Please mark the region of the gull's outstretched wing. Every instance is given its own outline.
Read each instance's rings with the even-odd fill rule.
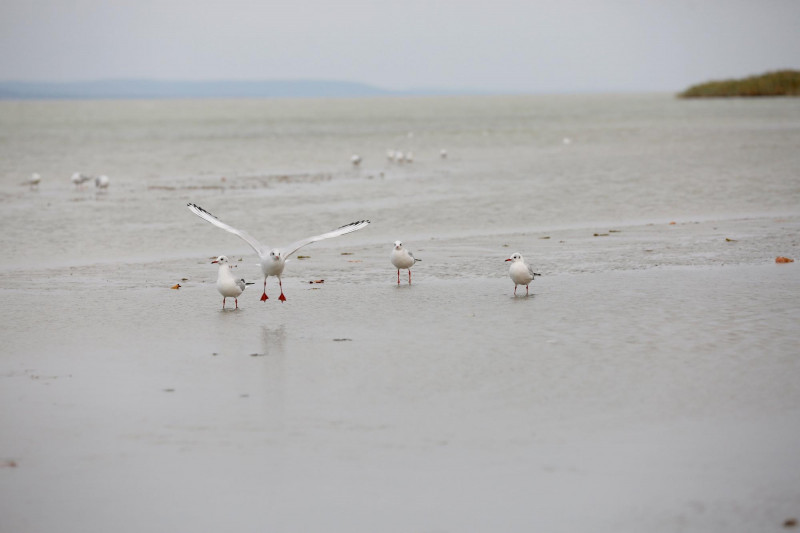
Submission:
[[[354,222],[347,224],[335,230],[319,235],[300,240],[290,244],[283,248],[283,253],[284,258],[288,258],[300,248],[311,243],[326,239],[343,235],[363,228],[370,224],[370,220],[361,220],[363,221]]]
[[[268,248],[263,246],[255,239],[247,233],[241,230],[235,228],[221,221],[215,216],[196,204],[188,203],[187,205],[188,209],[199,217],[216,226],[238,236],[246,242],[260,255]]]

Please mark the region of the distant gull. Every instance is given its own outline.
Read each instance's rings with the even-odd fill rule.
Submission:
[[[447,152],[445,149],[441,149],[440,152],[440,158],[444,159],[447,158]]]
[[[408,283],[411,284],[411,268],[416,262],[421,260],[414,257],[413,253],[405,248],[404,247],[402,241],[395,241],[390,257],[391,262],[397,270],[397,284],[400,285],[400,269],[408,269]]]
[[[511,279],[515,284],[514,295],[516,295],[517,285],[526,285],[526,295],[528,295],[528,286],[530,282],[532,282],[535,276],[541,276],[541,274],[534,272],[531,266],[525,263],[523,256],[519,253],[515,253],[505,260],[512,262],[512,263],[509,269],[509,275]]]
[[[79,172],[75,172],[71,177],[71,181],[76,187],[81,188],[83,184],[91,179],[91,177],[87,175],[83,174]]]
[[[107,189],[110,183],[110,179],[106,175],[102,175],[95,178],[95,184],[97,188],[103,189]]]
[[[261,297],[261,301],[267,300],[266,285],[268,276],[274,276],[278,277],[281,293],[278,299],[285,302],[286,298],[283,294],[281,276],[288,258],[303,246],[322,240],[344,235],[363,228],[370,224],[370,220],[363,220],[347,224],[329,232],[299,240],[281,248],[272,248],[261,244],[246,232],[237,229],[221,221],[215,216],[196,204],[187,204],[188,209],[199,217],[218,227],[236,235],[249,244],[259,256],[261,269],[264,275],[264,291]]]
[[[30,177],[28,181],[29,186],[32,188],[38,187],[41,181],[41,175],[37,173],[33,173]]]
[[[225,309],[226,297],[234,297],[235,301],[235,308],[238,309],[238,297],[245,290],[246,286],[255,284],[251,282],[247,282],[243,279],[236,279],[232,272],[232,268],[226,256],[220,256],[215,260],[211,264],[219,264],[218,275],[216,283],[217,289],[223,297],[223,304],[222,308]]]
[[[361,156],[355,154],[351,157],[351,161],[354,166],[358,166],[361,164],[362,160]]]
[[[405,162],[411,163],[414,161],[414,157],[413,153],[409,151],[405,155]]]

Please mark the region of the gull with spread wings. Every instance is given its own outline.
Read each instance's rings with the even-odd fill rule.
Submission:
[[[370,224],[370,220],[363,220],[347,224],[335,230],[329,232],[299,240],[281,248],[272,248],[261,244],[246,232],[235,228],[221,221],[215,216],[196,204],[191,203],[187,204],[189,210],[202,219],[241,238],[253,248],[259,256],[261,269],[264,275],[264,291],[261,297],[261,301],[267,300],[266,285],[268,276],[274,276],[278,277],[281,293],[278,300],[286,301],[282,288],[281,276],[288,258],[302,247],[314,242],[347,234],[365,227]]]

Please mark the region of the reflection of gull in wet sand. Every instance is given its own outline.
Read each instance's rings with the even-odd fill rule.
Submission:
[[[526,264],[523,257],[519,253],[515,253],[504,261],[511,261],[512,263],[509,269],[509,276],[515,284],[514,295],[516,294],[517,285],[526,285],[526,295],[528,295],[528,286],[535,276],[541,276],[541,274],[534,272],[531,266]]]
[[[268,276],[274,276],[278,278],[281,291],[279,298],[282,302],[286,300],[282,290],[281,275],[284,269],[286,260],[300,248],[314,242],[343,235],[366,227],[370,223],[369,219],[351,223],[329,232],[299,240],[281,248],[272,248],[261,244],[246,232],[236,229],[221,221],[215,216],[194,203],[190,203],[186,206],[197,216],[218,227],[236,235],[249,244],[259,256],[261,269],[264,275],[264,291],[261,297],[262,302],[267,300],[266,289],[266,284]]]
[[[397,270],[397,283],[400,284],[400,269],[408,269],[408,283],[411,284],[411,268],[416,262],[421,260],[414,257],[412,252],[404,248],[402,241],[395,241],[393,249],[390,256],[390,260]]]
[[[217,290],[223,295],[223,310],[225,306],[226,297],[234,297],[235,301],[235,308],[238,309],[238,297],[245,289],[247,285],[252,285],[252,282],[247,282],[243,279],[236,279],[232,272],[227,256],[220,256],[215,260],[211,264],[219,264],[218,275],[216,283]]]

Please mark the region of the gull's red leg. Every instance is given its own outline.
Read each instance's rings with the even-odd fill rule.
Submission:
[[[264,291],[260,299],[262,302],[267,300],[268,298],[267,294],[266,293],[266,287],[267,277],[265,277],[264,284]]]
[[[279,280],[279,282],[281,293],[279,297],[279,300],[283,302],[284,301],[286,301],[286,298],[283,293],[282,286],[282,282],[280,278],[278,278]]]

